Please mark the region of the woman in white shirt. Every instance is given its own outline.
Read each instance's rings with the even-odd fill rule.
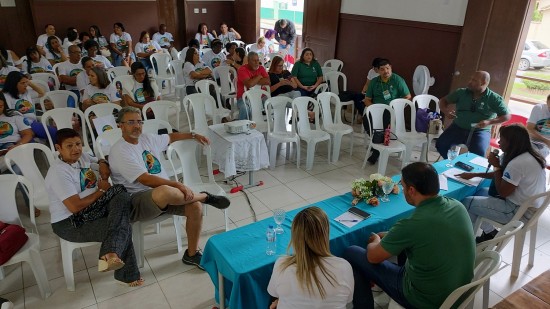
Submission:
[[[123,95],[122,99],[125,106],[130,106],[138,108],[141,110],[146,103],[162,99],[156,83],[152,82],[149,78],[147,71],[141,62],[134,62],[131,67],[131,73],[133,77],[133,81],[131,84],[123,86]]]
[[[499,158],[491,153],[488,158],[489,164],[494,167],[492,172],[484,173],[463,173],[456,176],[468,179],[479,177],[493,179],[489,190],[481,190],[480,196],[468,197],[462,201],[469,213],[474,224],[479,216],[504,224],[509,222],[523,203],[529,198],[546,191],[546,162],[543,156],[532,146],[527,129],[522,125],[512,124],[514,125],[502,126],[499,131],[500,135],[499,145],[504,154]],[[492,239],[498,232],[492,225],[484,222],[481,227],[483,231],[482,235],[476,238],[477,243]],[[530,207],[522,217],[526,220],[530,219],[534,212]],[[539,203],[536,208],[540,207]]]
[[[66,53],[65,53],[59,40],[56,36],[50,36],[47,40],[45,47],[46,58],[50,63],[52,66],[58,63],[64,62],[68,59]]]
[[[250,47],[250,51],[253,51],[257,53],[262,63],[265,62],[265,58],[269,53],[269,49],[266,45],[266,39],[262,36],[263,37],[259,37],[256,44],[252,44]]]
[[[133,53],[133,48],[131,35],[126,32],[124,27],[122,23],[118,22],[114,24],[114,33],[111,34],[110,39],[110,44],[113,51],[113,66],[119,66],[123,65],[125,66],[129,66],[135,61],[135,57]]]
[[[74,129],[59,129],[58,140],[55,144],[56,149],[59,153],[58,158],[48,171],[46,178],[46,188],[50,202],[51,223],[54,233],[61,238],[71,242],[101,242],[98,265],[98,271],[103,272],[114,270],[114,278],[132,287],[143,285],[144,280],[141,278],[133,246],[130,219],[131,205],[130,196],[122,186],[111,187],[109,183],[110,169],[108,162],[103,159],[99,160],[83,152],[81,137]]]
[[[52,66],[48,60],[43,56],[39,53],[38,49],[34,46],[27,48],[26,53],[26,59],[22,65],[22,69],[24,73],[29,74],[49,72],[53,72]]]
[[[73,45],[79,45],[81,42],[78,37],[78,31],[77,29],[73,27],[69,27],[67,30],[67,35],[64,40],[63,43],[63,49],[66,54],[69,54],[68,48]]]
[[[186,94],[192,94],[197,92],[195,88],[195,83],[200,80],[204,79],[211,78],[212,71],[207,67],[204,63],[200,62],[200,58],[198,50],[195,48],[189,48],[186,53],[185,62],[183,68],[184,81],[186,86]]]
[[[156,53],[162,52],[160,45],[156,41],[152,41],[148,32],[146,31],[141,31],[139,42],[135,45],[135,52],[138,60],[140,60],[147,70],[153,69],[152,63],[150,59],[151,56]]]
[[[209,33],[208,30],[206,23],[200,23],[198,26],[198,30],[195,36],[195,39],[198,40],[200,45],[210,47],[212,41],[217,38],[217,35],[215,30],[212,31],[212,33]]]
[[[294,255],[280,258],[276,261],[268,287],[269,294],[278,299],[271,304],[270,309],[306,308],[325,309],[346,309],[346,304],[351,302],[353,297],[354,283],[353,271],[350,264],[345,260],[331,255],[329,247],[329,223],[326,213],[318,207],[313,206],[300,211],[292,221],[290,246],[294,249]]]
[[[107,57],[111,56],[110,50],[109,49],[110,45],[105,37],[102,35],[100,30],[98,26],[94,25],[91,25],[89,29],[89,33],[92,39],[98,43],[99,45],[99,51],[103,56]]]
[[[83,92],[82,99],[82,109],[85,110],[89,107],[93,105],[104,103],[112,103],[120,105],[121,98],[118,98],[116,88],[110,82],[105,71],[97,67],[93,67],[88,71],[88,75],[90,83],[85,87]]]

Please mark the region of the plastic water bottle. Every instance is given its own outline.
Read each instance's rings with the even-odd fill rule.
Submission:
[[[272,225],[269,225],[269,226],[266,233],[267,246],[266,249],[266,255],[275,255],[276,251],[276,234]]]

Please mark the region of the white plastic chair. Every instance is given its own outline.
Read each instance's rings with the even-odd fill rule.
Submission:
[[[395,115],[392,108],[384,104],[373,104],[365,109],[364,114],[368,119],[370,132],[367,132],[368,136],[365,136],[369,142],[369,144],[362,167],[365,168],[366,163],[372,149],[377,149],[380,153],[378,164],[378,173],[385,175],[385,173],[390,153],[399,153],[404,152],[406,148],[404,144],[397,140],[390,140],[388,147],[383,144],[376,144],[372,143],[373,131],[375,129],[385,129],[383,126],[383,116],[385,111],[390,112],[391,116],[390,124],[392,133],[395,133]]]
[[[522,204],[511,220],[512,221],[518,220],[523,222],[524,226],[519,233],[517,233],[515,237],[511,275],[513,277],[518,277],[519,271],[525,239],[527,232],[530,231],[529,257],[528,262],[528,267],[532,267],[534,264],[534,259],[535,253],[537,228],[538,220],[550,203],[550,191],[548,191],[531,197]],[[486,221],[496,227],[502,227],[503,224],[479,216],[474,225],[474,233],[478,231],[481,225],[482,221]],[[532,215],[529,220],[522,219],[524,215],[528,210]],[[540,202],[540,208],[535,208],[536,202]]]
[[[93,119],[90,119],[90,114],[93,113],[97,117],[103,117],[111,115],[112,117],[114,111],[120,111],[121,106],[113,103],[104,103],[100,104],[93,105],[87,108],[84,113],[84,116],[87,127],[92,139],[92,146],[96,155],[98,152],[96,141],[96,137],[93,133],[94,129]],[[98,136],[103,132],[97,132]]]
[[[186,112],[187,117],[191,132],[194,132],[204,136],[209,136],[208,131],[209,131],[208,126],[206,115],[206,111],[207,105],[210,105],[212,109],[215,104],[214,98],[210,95],[199,93],[194,93],[186,96],[183,101],[184,108]],[[191,111],[193,114],[193,123],[191,120]]]
[[[456,309],[473,308],[473,301],[476,293],[490,277],[498,271],[501,263],[501,255],[497,252],[489,250],[482,252],[476,256],[474,273],[474,277],[471,282],[456,289],[448,296],[439,308],[443,309],[458,308]],[[391,299],[387,309],[395,309],[404,308]]]
[[[245,50],[247,54],[251,51],[250,50],[251,46],[255,44],[256,43],[251,43],[253,44],[248,44],[245,46]]]
[[[35,160],[35,151],[40,151],[42,156],[45,158],[49,167],[54,164],[54,157],[51,149],[45,145],[38,143],[29,143],[20,145],[10,150],[4,157],[7,166],[11,173],[15,174],[12,165],[16,164],[21,171],[23,176],[31,182],[34,189],[32,195],[28,194],[33,200],[32,206],[30,210],[30,218],[32,223],[36,226],[34,211],[34,207],[38,208],[41,210],[47,210],[49,207],[49,201],[47,192],[45,189],[45,180]]]
[[[46,94],[42,98],[41,96],[40,104],[43,111],[46,111],[45,102],[46,99],[49,99],[52,103],[55,109],[59,108],[68,107],[68,100],[71,96],[76,107],[80,106],[77,95],[70,91],[66,90],[55,90],[44,93]]]
[[[82,243],[72,242],[60,238],[60,246],[62,258],[63,270],[67,288],[68,291],[75,291],[74,271],[73,262],[73,253],[75,249],[97,245],[102,244],[99,242],[86,242]]]
[[[173,132],[173,128],[167,121],[160,119],[149,119],[144,121],[142,128],[142,132],[157,135],[159,130],[163,129],[167,131],[168,134]],[[176,173],[174,173],[172,168],[167,157],[163,156],[166,154],[164,154],[158,159],[163,169],[170,178],[174,178],[177,181]],[[179,173],[181,173],[181,166],[178,163],[175,170]]]
[[[81,110],[75,108],[63,107],[61,108],[55,108],[44,113],[41,120],[47,135],[50,146],[52,152],[56,152],[52,138],[47,128],[47,124],[49,124],[50,120],[54,121],[58,130],[65,128],[73,128],[73,120],[74,116],[80,117],[79,121],[81,126],[81,134],[83,145],[83,151],[88,153],[92,153],[92,151],[88,144],[88,137],[87,126],[83,122],[85,121],[85,117]]]
[[[413,105],[418,106],[418,108],[429,109],[431,101],[435,102],[435,110],[438,114],[440,113],[439,100],[438,98],[432,95],[427,94],[423,94],[421,95],[417,95],[413,98],[412,103],[413,101]],[[443,132],[443,128],[441,127],[438,133],[434,134],[431,134],[427,133],[427,140],[428,142],[427,147],[429,147],[434,139],[437,139]],[[426,153],[426,161],[428,161],[427,152]]]
[[[351,134],[350,139],[350,156],[352,155],[353,147],[353,127],[342,123],[341,118],[341,107],[342,105],[337,95],[331,92],[325,92],[318,95],[317,98],[320,106],[322,117],[322,129],[331,135],[333,142],[333,150],[332,157],[333,163],[338,161],[341,145],[342,137],[347,134]],[[335,105],[335,114],[332,118],[331,105],[334,101]]]
[[[181,106],[177,103],[172,101],[164,100],[160,100],[154,101],[145,104],[142,110],[143,119],[148,121],[147,113],[148,109],[152,109],[155,119],[160,119],[170,123],[170,115],[175,115],[176,119],[175,127],[179,130],[180,126],[180,118]]]
[[[250,119],[256,123],[256,130],[257,130],[263,133],[267,132],[267,122],[264,115],[261,113],[264,109],[264,104],[261,97],[271,98],[270,92],[263,90],[253,88],[244,92],[242,98],[244,102],[247,109],[247,115],[249,115]]]
[[[307,149],[306,170],[312,170],[315,152],[315,147],[318,142],[327,141],[328,143],[327,151],[328,163],[331,164],[331,139],[330,134],[320,129],[319,106],[315,99],[308,97],[298,97],[292,101],[293,113],[293,121],[292,123],[301,140],[304,140],[307,144]],[[307,107],[310,102],[314,105],[315,120],[314,129],[312,130],[310,126]]]
[[[110,81],[112,82],[116,77],[125,76],[131,75],[130,68],[129,68],[125,66],[117,66],[119,67],[115,67],[107,69],[107,75]]]
[[[115,144],[118,140],[122,138],[122,133],[120,128],[114,128],[113,130],[109,130],[105,131],[98,135],[96,139],[96,150],[97,150],[96,154],[98,158],[105,159],[109,155],[111,146]]]
[[[120,82],[123,89],[127,89],[127,91],[131,91],[132,87],[133,89],[134,81],[134,77],[131,75],[119,75],[112,80],[112,84],[114,84],[116,88],[117,83]]]
[[[337,95],[339,95],[341,91],[347,91],[347,78],[345,74],[341,72],[337,71],[330,71],[332,72],[327,72],[325,76],[325,80],[329,87],[329,91]],[[341,106],[351,106],[352,118],[351,122],[353,126],[355,118],[355,110],[354,101],[350,100],[351,101],[341,102]],[[340,78],[342,81],[342,89],[339,88],[339,82]]]
[[[230,99],[230,105],[232,109],[235,107],[236,93],[237,76],[237,72],[234,67],[226,66],[219,66],[213,69],[213,75],[215,79],[219,79],[220,87],[220,91],[223,101],[225,102]]]
[[[342,71],[343,67],[343,61],[336,59],[330,59],[326,61],[325,62],[323,65],[325,67],[329,67],[336,70],[337,71]]]
[[[52,72],[45,72],[41,73],[35,73],[31,74],[32,78],[33,81],[38,80],[44,81],[48,86],[52,81],[53,83],[54,90],[59,90],[60,86],[60,83],[58,78],[57,75]]]
[[[162,88],[162,81],[167,81],[169,85],[169,93],[172,93],[172,86],[175,82],[176,76],[174,70],[170,65],[171,57],[169,54],[161,53],[154,53],[150,58],[153,65],[155,75],[154,77],[160,90]]]
[[[232,42],[237,43],[238,46],[236,47],[243,47],[247,44],[246,43],[240,40],[234,40],[230,42]]]
[[[480,253],[487,250],[492,250],[500,253],[510,240],[514,236],[521,230],[524,225],[521,221],[511,221],[503,227],[500,230],[497,234],[494,239],[486,241],[479,243],[476,247],[476,254]],[[488,307],[489,296],[490,286],[490,277],[483,286],[483,294],[482,309],[487,309]]]
[[[174,86],[175,90],[176,98],[182,100],[186,93],[186,87],[184,78],[183,73],[183,66],[185,62],[182,58],[182,60],[179,60],[175,59],[177,60],[173,60],[169,63],[174,70],[175,76],[175,84]]]
[[[213,106],[210,105],[206,105],[206,115],[211,118],[212,118],[213,124],[217,124],[221,123],[222,119],[231,115],[231,111],[223,108],[222,103],[222,98],[219,86],[214,81],[208,80],[200,80],[195,84],[195,88],[198,93],[202,93],[204,94],[211,95],[211,89],[213,88],[216,95],[216,99],[219,104],[214,104],[213,109],[208,108]]]
[[[266,104],[266,113],[271,116],[267,118],[267,138],[270,149],[269,147],[270,168],[275,170],[277,151],[279,143],[288,143],[286,147],[286,157],[288,158],[290,154],[290,144],[295,142],[295,147],[297,167],[299,168],[300,158],[300,139],[293,126],[291,126],[291,131],[288,131],[286,125],[286,105],[293,102],[289,97],[277,96],[267,99]]]
[[[32,89],[29,85],[27,88],[31,96],[32,103],[35,104],[39,104],[41,100],[38,93]],[[48,85],[46,82],[36,79],[38,80],[32,80],[32,83],[37,86],[45,92],[49,92],[50,90]]]
[[[46,299],[51,295],[51,291],[44,264],[40,254],[40,246],[39,235],[32,233],[26,233],[29,239],[10,259],[0,266],[0,269],[5,266],[16,264],[22,262],[27,262],[31,268],[33,272],[41,294],[42,298]],[[6,223],[15,224],[22,226],[22,222],[17,209],[15,194],[18,183],[22,185],[27,189],[31,209],[34,209],[33,200],[32,196],[34,196],[32,183],[23,176],[15,175],[0,175],[0,196],[2,196],[2,207],[0,207],[0,220]]]
[[[178,175],[181,173],[182,182],[194,192],[201,192],[205,191],[213,194],[226,196],[226,192],[216,183],[213,174],[212,160],[211,153],[211,149],[209,145],[202,146],[203,150],[202,152],[206,154],[207,162],[207,173],[208,181],[204,182],[200,174],[198,165],[195,156],[201,146],[196,140],[181,140],[170,144],[167,150],[167,154],[175,174]],[[225,230],[229,231],[228,224],[229,222],[227,213],[227,209],[223,209],[224,214]],[[181,166],[181,172],[176,171],[178,165]],[[176,154],[180,161],[176,161],[174,154]],[[207,207],[203,203],[205,215]],[[181,238],[178,242],[178,247],[180,247]]]
[[[396,121],[395,126],[395,133],[399,141],[403,143],[406,148],[402,158],[402,168],[406,166],[410,161],[412,151],[414,146],[421,145],[421,151],[420,160],[424,161],[427,155],[427,147],[428,147],[426,134],[417,132],[415,127],[416,111],[414,104],[409,99],[395,99],[390,102],[390,107],[394,110]],[[405,125],[406,121],[405,116],[405,110],[408,105],[411,111],[410,116],[411,114],[410,120],[411,130],[407,132]]]
[[[178,56],[179,52],[175,47],[173,47],[170,52],[170,57],[171,55],[172,60],[178,60]]]

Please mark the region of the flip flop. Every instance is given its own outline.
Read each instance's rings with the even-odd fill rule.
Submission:
[[[98,262],[98,271],[100,272],[104,272],[117,270],[123,267],[124,267],[125,263],[119,258],[118,257],[114,257],[106,260],[102,259],[101,258]]]

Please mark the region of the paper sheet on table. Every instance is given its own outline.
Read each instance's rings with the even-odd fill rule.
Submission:
[[[344,212],[343,214],[333,219],[336,221],[348,227],[352,227],[365,219],[361,217],[349,212]]]
[[[469,161],[469,162],[483,167],[486,168],[487,168],[489,163],[488,164],[488,159],[483,157],[476,157]]]
[[[443,190],[448,191],[448,184],[447,177],[445,175],[441,174],[439,176],[440,190]]]
[[[445,176],[452,179],[467,185],[473,186],[477,186],[483,179],[479,177],[475,177],[471,179],[464,179],[456,176],[454,175],[460,174],[465,172],[461,170],[456,168],[450,168],[450,169],[442,173],[445,175]]]

